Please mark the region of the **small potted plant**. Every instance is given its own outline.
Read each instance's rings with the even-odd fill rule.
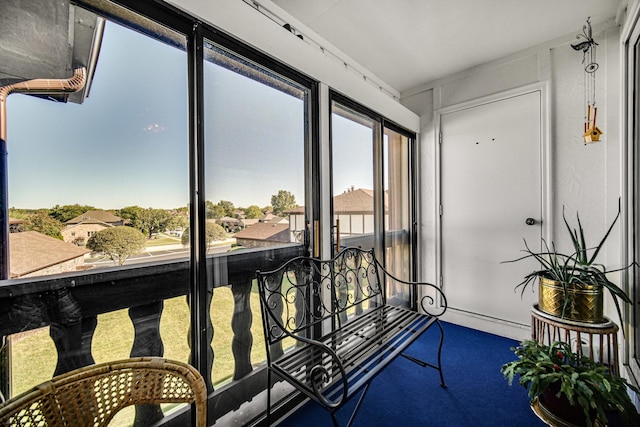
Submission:
[[[598,256],[620,215],[620,207],[618,213],[602,239],[595,247],[587,247],[585,233],[579,215],[577,215],[577,229],[571,226],[563,213],[564,223],[572,241],[573,253],[560,253],[553,242],[549,245],[546,240],[542,239],[543,250],[539,252],[533,251],[525,241],[525,256],[505,262],[515,262],[532,258],[540,263],[540,268],[526,275],[516,287],[523,293],[527,287],[538,279],[539,283],[538,309],[548,314],[574,321],[593,323],[600,323],[604,321],[603,310],[603,290],[607,289],[612,296],[619,318],[622,320],[620,302],[632,304],[626,292],[607,278],[608,273],[626,270],[632,265],[609,271],[603,264],[597,262]]]
[[[640,417],[633,404],[628,393],[628,387],[637,392],[625,379],[610,374],[606,366],[572,352],[569,344],[561,342],[554,342],[550,345],[540,344],[536,341],[524,341],[516,348],[512,348],[518,359],[502,365],[501,372],[511,385],[517,376],[520,385],[528,389],[528,394],[534,407],[538,406],[541,413],[551,418],[557,418],[573,425],[589,427],[608,424],[610,417],[619,418],[625,425],[640,426]]]

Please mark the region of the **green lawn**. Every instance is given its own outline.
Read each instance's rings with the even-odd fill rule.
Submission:
[[[160,235],[147,240],[145,247],[158,246],[178,244],[181,244],[181,240],[179,237],[175,237],[164,234],[160,234]]]
[[[15,395],[51,378],[55,369],[57,358],[56,349],[50,337],[48,327],[12,336],[12,390]],[[234,361],[231,346],[232,333],[231,322],[234,306],[233,296],[230,288],[216,288],[211,307],[211,316],[214,327],[214,361],[212,379],[215,385],[220,385],[230,380],[233,374]],[[92,353],[97,363],[128,358],[133,341],[134,331],[126,310],[99,315],[92,345]],[[164,345],[164,357],[187,362],[189,353],[188,339],[189,323],[189,312],[185,296],[166,300],[161,320],[160,330]],[[266,356],[262,329],[258,294],[254,291],[251,295],[253,345],[251,355],[252,364],[256,365],[265,362]],[[133,409],[122,413],[111,425],[122,426],[132,425]]]

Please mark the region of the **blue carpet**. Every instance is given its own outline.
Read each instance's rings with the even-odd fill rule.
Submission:
[[[437,371],[430,368],[423,368],[402,357],[398,358],[374,380],[356,417],[353,427],[390,426],[461,426],[540,427],[546,425],[531,411],[526,390],[517,384],[509,386],[499,370],[501,366],[515,357],[509,348],[516,345],[517,341],[443,322],[445,334],[442,356],[444,378],[448,388],[441,388]],[[308,426],[333,426],[330,414],[315,403],[309,402],[281,423],[281,427]],[[407,353],[435,363],[439,333],[435,327],[428,331],[409,348]],[[345,425],[357,401],[355,397],[337,413],[341,425]]]

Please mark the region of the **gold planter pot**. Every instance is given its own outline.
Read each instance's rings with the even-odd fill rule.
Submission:
[[[568,285],[567,292],[568,303],[563,316],[563,308],[565,304],[565,294],[561,282],[541,277],[539,279],[539,300],[538,309],[548,314],[561,318],[573,321],[592,323],[600,323],[604,321],[603,308],[603,296],[602,287]]]

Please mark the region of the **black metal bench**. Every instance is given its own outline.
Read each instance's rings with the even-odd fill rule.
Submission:
[[[367,251],[356,248],[345,248],[333,259],[325,261],[308,257],[298,257],[290,260],[276,270],[257,273],[268,364],[267,424],[271,425],[271,389],[273,373],[284,379],[330,412],[335,426],[339,425],[335,413],[356,394],[361,394],[347,425],[352,423],[372,379],[400,354],[422,366],[435,368],[439,371],[441,386],[445,387],[441,366],[443,331],[438,318],[446,311],[446,298],[439,288],[429,283],[409,282],[398,279],[387,272],[376,258],[373,250]],[[404,354],[405,349],[435,323],[440,331],[436,364],[431,364]],[[419,292],[419,311],[387,304],[386,289],[392,287],[408,287],[412,293]],[[294,347],[284,352],[285,345]]]

